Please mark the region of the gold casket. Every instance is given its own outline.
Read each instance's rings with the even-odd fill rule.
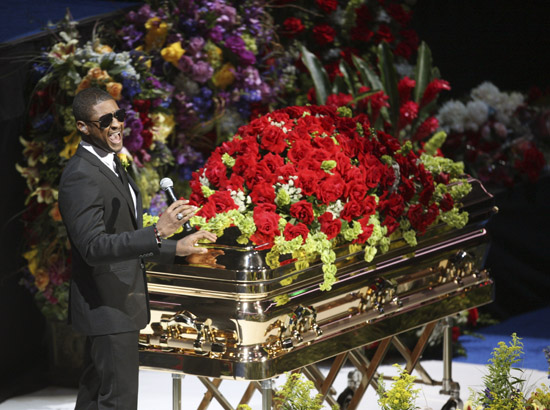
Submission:
[[[319,286],[323,279],[320,261],[302,270],[295,261],[272,270],[266,263],[265,256],[268,250],[255,246],[233,245],[230,237],[210,246],[207,254],[178,259],[175,265],[154,265],[147,270],[152,321],[140,336],[140,363],[141,367],[209,377],[248,380],[264,380],[340,354],[470,308],[492,302],[494,287],[493,282],[483,267],[488,248],[489,238],[484,226],[495,209],[492,197],[476,179],[469,179],[473,189],[463,201],[465,210],[469,212],[469,222],[463,229],[452,229],[442,225],[431,226],[413,249],[402,240],[394,241],[387,253],[378,256],[370,263],[365,262],[363,252],[352,253],[347,245],[336,249],[337,281],[331,291],[320,291]]]

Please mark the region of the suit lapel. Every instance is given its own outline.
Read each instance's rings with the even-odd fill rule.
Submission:
[[[135,182],[128,172],[127,174],[129,183],[132,188],[133,189],[136,196],[136,205],[137,211],[136,209],[137,221],[137,228],[140,229],[143,227],[143,220],[142,216],[143,214],[143,210],[141,194],[136,182]]]
[[[133,201],[129,190],[124,187],[121,181],[112,170],[107,167],[100,159],[79,145],[76,154],[80,156],[97,167],[100,171],[115,187],[120,193],[126,202],[136,229],[140,225],[136,219],[136,214],[134,211]],[[131,185],[136,195],[136,204],[140,204],[139,191],[132,179]],[[137,215],[142,215],[139,211],[139,205]]]

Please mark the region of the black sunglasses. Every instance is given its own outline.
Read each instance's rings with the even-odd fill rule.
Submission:
[[[108,128],[111,124],[114,116],[119,122],[123,122],[125,120],[126,114],[124,109],[119,109],[113,113],[109,113],[102,116],[97,120],[85,120],[85,122],[96,122],[99,124],[99,128],[102,129]]]

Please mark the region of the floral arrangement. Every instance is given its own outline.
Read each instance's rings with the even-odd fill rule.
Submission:
[[[487,373],[483,378],[485,389],[481,392],[472,391],[470,399],[465,405],[464,409],[471,410],[485,409],[494,410],[514,410],[518,409],[527,410],[546,410],[550,408],[550,389],[544,383],[527,397],[525,382],[520,376],[524,371],[514,366],[521,361],[523,353],[523,344],[520,338],[514,333],[511,341],[508,345],[504,342],[500,342],[494,350],[487,366]],[[511,373],[513,370],[519,373],[520,377]]]
[[[374,65],[377,59],[376,46],[382,43],[388,44],[397,61],[396,67],[402,75],[412,75],[412,70],[409,61],[414,55],[420,43],[417,33],[409,27],[412,17],[412,10],[410,6],[401,1],[385,1],[351,0],[344,1],[328,0],[302,0],[298,1],[278,0],[269,4],[283,49],[288,50],[282,75],[284,79],[286,100],[302,106],[304,99],[304,92],[310,88],[311,81],[302,75],[303,67],[299,59],[301,52],[300,47],[304,46],[319,58],[331,81],[336,80],[343,82],[343,74],[342,63],[351,65],[353,56],[362,57]]]
[[[24,146],[25,165],[17,165],[17,169],[26,181],[28,193],[24,215],[26,249],[23,255],[27,261],[23,282],[35,296],[39,306],[46,317],[62,320],[67,315],[68,281],[70,277],[70,255],[68,241],[58,208],[57,198],[59,178],[66,162],[77,149],[80,139],[72,113],[72,99],[78,91],[91,86],[103,87],[116,99],[119,106],[126,109],[124,137],[125,149],[121,159],[133,175],[143,194],[144,207],[148,207],[154,193],[158,190],[159,170],[170,166],[173,162],[172,154],[166,145],[174,127],[174,118],[168,108],[172,88],[158,79],[150,72],[147,60],[142,52],[117,52],[97,39],[80,45],[75,24],[69,16],[61,24],[62,29],[55,44],[41,55],[34,67],[34,74],[38,79],[31,98],[28,129],[21,141]]]
[[[307,265],[308,261],[320,257],[323,263],[324,281],[320,289],[329,290],[335,281],[335,245],[348,244],[356,251],[364,249],[364,259],[370,262],[378,252],[387,252],[393,239],[400,238],[415,247],[417,235],[422,235],[431,224],[441,221],[460,229],[467,221],[467,213],[459,211],[459,200],[472,188],[462,178],[462,165],[436,155],[438,145],[443,142],[439,136],[429,141],[420,155],[414,153],[410,142],[403,144],[385,132],[371,129],[368,117],[363,114],[352,118],[350,109],[324,106],[283,108],[253,120],[249,125],[241,127],[232,140],[224,143],[214,151],[204,167],[192,175],[190,200],[201,207],[190,223],[221,236],[227,227],[236,226],[240,231],[239,243],[251,243],[268,247],[267,262],[272,268],[294,261]]]
[[[416,377],[411,375],[403,368],[399,364],[394,364],[400,374],[392,377],[393,382],[392,387],[386,391],[383,375],[381,374],[378,380],[378,385],[377,392],[379,396],[378,403],[382,410],[413,410],[417,408],[415,405],[415,401],[418,396],[420,389],[415,389],[413,388]]]
[[[540,149],[541,145],[547,148],[550,135],[544,120],[547,116],[536,107],[527,105],[524,94],[516,92],[509,93],[503,92],[490,82],[485,82],[471,90],[467,103],[452,99],[441,106],[437,115],[441,126],[449,134],[446,143],[443,147],[443,151],[453,158],[464,161],[467,172],[489,185],[498,186],[511,186],[520,181],[527,180],[535,182],[543,172],[547,160]]]
[[[150,0],[138,10],[127,14],[123,26],[117,30],[116,36],[125,50],[141,50],[150,57],[152,72],[173,85],[173,99],[170,106],[174,109],[177,134],[172,148],[182,179],[190,179],[190,169],[195,170],[204,163],[197,161],[197,152],[208,153],[221,141],[234,134],[239,126],[245,123],[259,112],[266,112],[269,105],[273,103],[277,94],[278,80],[273,71],[274,60],[271,43],[274,34],[262,2],[250,0],[240,1],[217,0],[213,2],[204,0],[193,1],[187,0],[164,2]]]

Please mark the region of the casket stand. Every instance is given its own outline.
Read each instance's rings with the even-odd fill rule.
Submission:
[[[489,238],[484,226],[495,211],[492,195],[487,192],[479,181],[471,178],[472,192],[462,201],[469,214],[469,223],[463,229],[452,229],[442,224],[430,227],[413,249],[402,240],[393,241],[387,253],[377,255],[371,263],[365,262],[363,251],[351,253],[348,245],[335,249],[338,281],[329,292],[318,289],[323,279],[320,260],[305,267],[297,261],[272,269],[266,264],[265,256],[269,250],[256,246],[240,246],[225,234],[216,244],[208,245],[209,253],[178,259],[174,265],[153,265],[147,270],[152,321],[140,336],[140,367],[172,372],[174,376],[174,408],[180,408],[180,375],[197,375],[209,391],[198,409],[205,409],[214,396],[226,409],[233,409],[217,388],[223,379],[246,380],[251,382],[240,403],[247,403],[256,389],[263,391],[263,409],[271,409],[271,379],[286,372],[301,371],[312,380],[326,401],[332,405],[336,403],[331,385],[347,360],[361,372],[362,377],[346,409],[356,408],[391,345],[395,346],[407,361],[407,371],[417,369],[424,383],[442,384],[442,393],[457,395],[458,387],[452,382],[450,325],[445,328],[444,375],[442,382],[433,381],[418,362],[437,322],[461,311],[489,303],[493,300],[494,285],[483,265],[488,250]],[[398,335],[424,325],[424,330],[413,349],[404,345]],[[329,374],[325,378],[314,363],[334,357]],[[363,347],[374,342],[379,342],[371,361],[363,353]]]

